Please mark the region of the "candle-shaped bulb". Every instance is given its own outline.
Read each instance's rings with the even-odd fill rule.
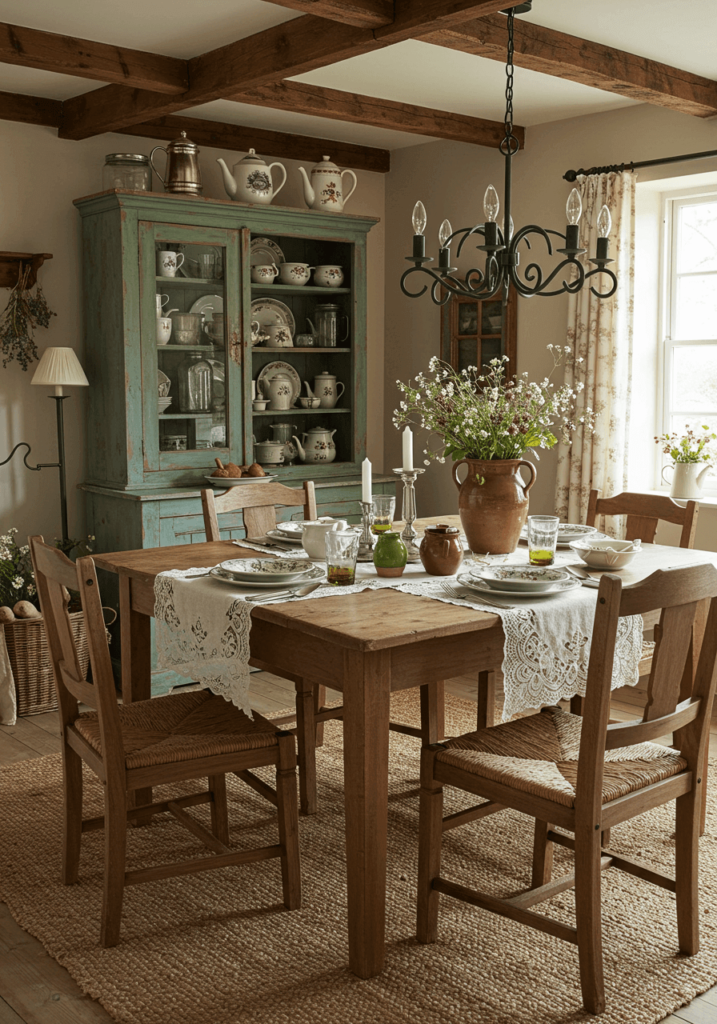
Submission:
[[[497,192],[491,183],[487,188],[484,197],[484,202],[483,207],[486,220],[490,222],[495,222],[500,208],[500,204]]]
[[[606,238],[609,236],[611,229],[611,216],[607,206],[603,205],[599,214],[597,223],[598,235],[601,238]]]
[[[427,220],[427,216],[425,208],[422,202],[419,201],[415,204],[412,216],[412,222],[415,234],[419,235],[423,235],[425,231]]]
[[[513,237],[514,233],[514,222],[512,216],[509,216],[509,224],[508,228],[509,234],[509,239]]]
[[[450,237],[452,233],[452,227],[449,221],[445,218],[440,227],[438,236],[441,248],[446,248]]]
[[[570,193],[566,205],[566,213],[568,225],[578,225],[582,212],[582,203],[580,195],[577,189],[573,188]]]

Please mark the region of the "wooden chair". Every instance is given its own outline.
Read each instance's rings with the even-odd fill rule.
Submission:
[[[276,507],[303,507],[303,519],[317,519],[314,483],[306,480],[302,488],[293,489],[277,483],[246,484],[217,495],[210,489],[202,490],[201,495],[207,541],[221,540],[218,514],[241,510],[248,539],[262,539],[269,529],[276,528]],[[303,813],[312,814],[317,810],[316,749],[323,744],[323,725],[325,721],[343,718],[343,706],[326,707],[326,687],[298,676],[290,675],[284,670],[279,671],[269,663],[250,658],[251,665],[274,673],[293,682],[296,689],[296,714],[274,719],[274,724],[283,725],[295,720],[298,743],[300,806]],[[421,728],[394,722],[389,723],[391,730],[414,736],[426,743],[444,737],[444,685],[442,680],[420,687]],[[490,700],[494,700],[493,673],[486,672],[481,674],[490,682]]]
[[[160,697],[123,706],[117,703],[94,563],[91,557],[79,558],[76,565],[37,536],[30,539],[36,580],[58,692],[64,776],[64,819],[62,849],[62,882],[77,883],[82,832],[105,828],[104,884],[100,939],[105,948],[118,944],[124,886],[280,856],[284,903],[287,909],[297,909],[301,903],[296,792],[295,739],[255,713],[253,721],[228,702],[206,690]],[[169,812],[216,855],[126,872],[125,863],[127,823],[135,817],[143,821],[160,812]],[[239,852],[230,850],[225,775],[232,771],[278,808],[279,843]],[[130,791],[207,776],[208,790],[139,807],[131,806]],[[67,590],[79,591],[86,622],[92,678],[90,683],[81,674],[67,608]],[[104,816],[82,819],[82,762],[94,770],[104,789]],[[251,773],[248,769],[276,764],[276,791]],[[187,812],[186,807],[210,803],[211,832]],[[79,713],[79,700],[96,710]]]
[[[436,940],[440,893],[446,894],[578,945],[583,1002],[588,1013],[601,1013],[605,1007],[602,961],[600,871],[612,866],[676,893],[678,950],[690,956],[698,952],[698,838],[704,759],[717,677],[717,569],[700,565],[653,573],[645,582],[624,588],[616,575],[605,575],[600,583],[589,664],[584,718],[556,708],[422,749],[419,839],[418,939],[426,944]],[[536,818],[531,890],[509,899],[499,899],[447,880],[441,873],[441,832],[482,816],[487,803],[443,818],[443,784],[450,785]],[[608,724],[612,668],[619,617],[646,613],[661,608],[660,635],[654,656],[649,685],[649,698],[643,721]],[[646,864],[602,847],[602,831],[672,800],[676,801],[676,861],[674,875],[662,874]],[[529,909],[573,885],[576,891],[576,925],[572,927]],[[710,601],[709,618],[693,688],[688,666],[692,621],[702,600]],[[554,842],[575,851],[575,872],[551,882],[552,851]],[[650,741],[673,732],[676,751]],[[554,830],[556,826],[574,834],[574,838]]]
[[[699,503],[690,500],[683,508],[669,496],[643,494],[635,492],[625,492],[610,498],[601,498],[598,490],[593,489],[590,493],[585,525],[594,526],[597,515],[610,516],[627,516],[625,540],[640,540],[645,543],[653,543],[660,520],[681,526],[681,536],[679,546],[685,548],[693,548],[699,509]]]

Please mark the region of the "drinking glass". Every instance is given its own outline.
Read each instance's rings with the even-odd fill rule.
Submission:
[[[395,511],[395,497],[384,495],[372,495],[372,516],[373,520],[371,529],[374,534],[381,534],[391,530]]]
[[[201,275],[204,279],[213,280],[217,275],[217,260],[215,254],[201,254]]]
[[[355,583],[355,571],[360,539],[359,531],[331,531],[326,533],[325,538],[327,573],[328,583],[337,586],[351,585]]]
[[[528,517],[528,537],[529,561],[531,565],[540,566],[549,566],[553,564],[556,550],[559,518],[554,516],[533,515]]]

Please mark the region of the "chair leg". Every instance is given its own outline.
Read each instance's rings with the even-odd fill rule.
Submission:
[[[422,745],[427,745],[443,740],[445,733],[444,681],[442,680],[426,684],[420,686],[421,734]]]
[[[279,735],[279,762],[277,766],[276,785],[280,843],[282,848],[281,859],[282,880],[284,903],[288,910],[298,909],[301,905],[301,880],[298,823],[296,783],[296,754],[293,734]]]
[[[314,689],[307,683],[297,683],[296,703],[299,770],[300,807],[303,814],[315,814],[317,810],[316,747],[316,735],[314,713]]]
[[[676,862],[675,867],[676,889],[676,902],[679,948],[681,953],[693,955],[699,952],[698,871],[699,831],[701,816],[701,793],[699,787],[696,793],[688,793],[676,800]]]
[[[583,717],[584,697],[579,695],[575,695],[570,698],[570,713]]]
[[[494,726],[495,714],[495,693],[496,673],[492,670],[480,671],[478,675],[477,712],[477,730]]]
[[[575,832],[575,895],[581,987],[584,1006],[587,1013],[600,1014],[605,1010],[602,945],[601,904],[601,833],[599,829],[588,831],[583,827]]]
[[[64,743],[63,751],[64,820],[63,825],[62,864],[62,882],[66,885],[75,884],[78,879],[81,837],[82,833],[82,808],[83,792],[82,759],[72,748]]]
[[[314,714],[316,714],[326,705],[326,687],[322,685],[316,685],[313,690],[314,694]],[[315,746],[319,747],[323,746],[324,740],[324,722],[315,723]]]
[[[125,875],[127,820],[127,799],[123,789],[108,782],[105,786],[104,811],[105,852],[103,900],[100,942],[103,947],[114,947],[119,940]]]
[[[212,795],[210,807],[211,813],[211,831],[225,845],[229,845],[229,831],[226,786],[226,777],[223,773],[208,777],[208,788]]]
[[[431,943],[436,941],[437,936],[439,901],[441,895],[431,887],[433,880],[440,875],[443,805],[443,787],[434,781],[433,776],[434,752],[424,747],[422,751],[419,820],[419,851],[418,874],[417,915],[417,939],[423,943]]]
[[[535,824],[532,876],[531,888],[537,888],[551,881],[553,862],[553,842],[548,840],[547,835],[551,827],[549,823],[536,819]]]

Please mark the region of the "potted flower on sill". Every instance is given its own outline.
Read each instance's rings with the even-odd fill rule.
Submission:
[[[698,435],[690,426],[682,436],[675,432],[655,437],[655,442],[662,445],[662,451],[672,459],[672,464],[663,467],[661,476],[670,486],[670,497],[678,499],[700,499],[702,492],[702,485],[705,478],[712,471],[716,455],[711,443],[717,440],[717,434],[710,432],[708,425],[702,425],[703,435]],[[665,475],[668,470],[672,472],[672,478],[668,479]]]
[[[434,356],[429,363],[429,375],[420,373],[412,383],[396,382],[405,397],[394,414],[394,426],[417,425],[442,439],[437,451],[427,445],[425,461],[453,459],[453,479],[459,490],[459,514],[469,546],[473,552],[508,553],[515,550],[528,512],[528,493],[536,479],[536,467],[522,457],[531,449],[551,449],[557,441],[556,429],[566,442],[578,425],[592,431],[595,418],[589,406],[575,422],[575,400],[583,385],[555,387],[547,377],[539,383],[529,381],[527,373],[507,379],[504,370],[507,357],[492,360],[486,374],[474,366],[458,372]],[[570,348],[550,345],[554,360],[553,370],[562,363]],[[458,467],[465,464],[469,471],[461,484],[457,474]],[[527,467],[531,477],[525,484],[518,471],[521,466]]]

